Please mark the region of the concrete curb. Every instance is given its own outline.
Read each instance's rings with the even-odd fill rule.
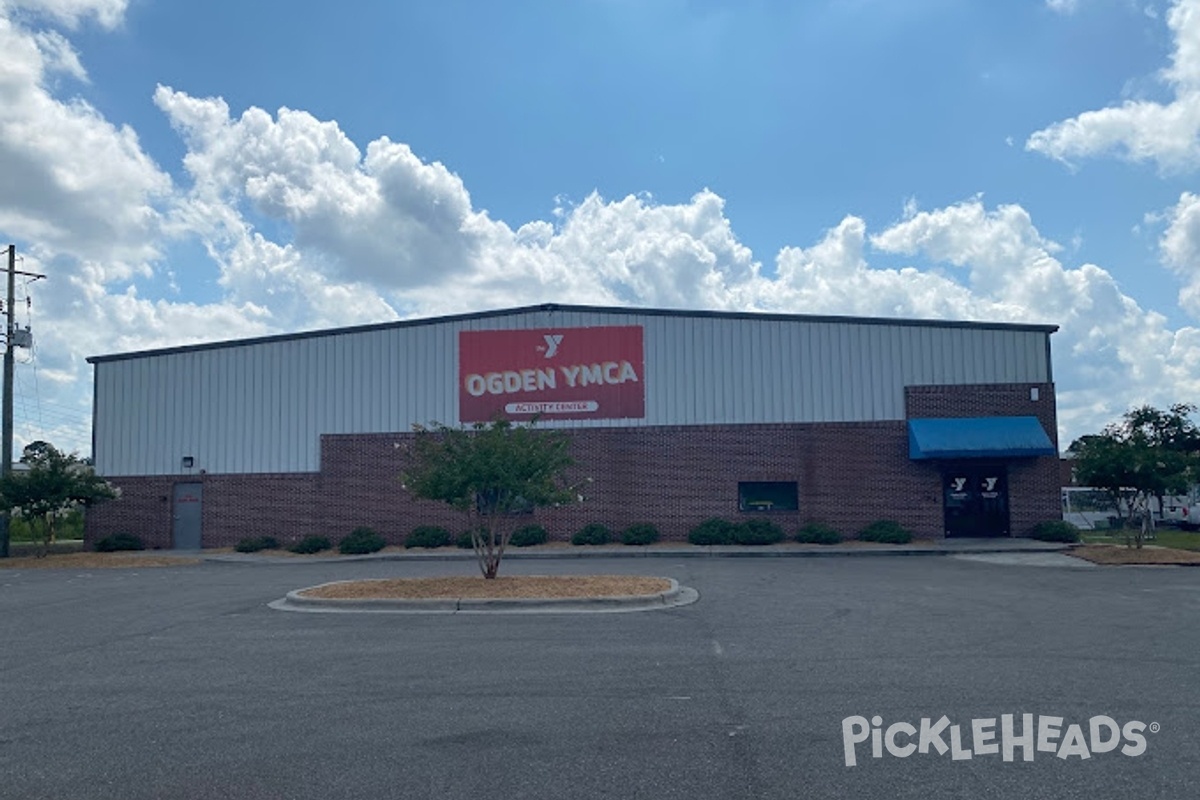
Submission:
[[[745,546],[638,547],[634,546],[559,549],[527,552],[511,549],[504,554],[504,561],[605,558],[817,558],[840,557],[927,556],[1005,553],[1041,553],[1067,551],[1078,544],[1032,542],[1007,546],[947,546],[919,547],[903,546],[870,548],[827,546],[811,549]],[[283,565],[374,561],[432,561],[475,561],[475,554],[469,551],[451,552],[423,551],[345,556],[300,557],[294,558],[261,556],[253,554],[225,554],[201,556],[206,561],[235,564]]]
[[[653,610],[677,607],[694,603],[700,597],[695,590],[682,586],[674,579],[670,579],[670,588],[663,592],[646,595],[605,596],[590,598],[473,598],[419,599],[334,599],[303,596],[303,592],[316,588],[357,581],[335,581],[289,592],[284,598],[268,604],[276,610],[318,613],[403,613],[407,614],[506,613],[615,613]]]

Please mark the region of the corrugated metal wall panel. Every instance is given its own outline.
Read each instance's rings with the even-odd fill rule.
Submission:
[[[196,458],[196,467],[216,473],[315,471],[319,466],[319,434],[410,430],[412,423],[455,422],[458,416],[457,348],[459,331],[641,325],[644,335],[646,405],[644,419],[546,422],[547,426],[579,427],[725,423],[879,420],[904,418],[903,389],[905,385],[1041,382],[1049,375],[1045,332],[971,327],[669,315],[540,310],[524,313],[138,357],[96,363],[96,459],[103,474],[174,474],[185,454]]]

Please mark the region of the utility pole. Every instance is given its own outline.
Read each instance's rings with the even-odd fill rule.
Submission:
[[[15,276],[21,274],[37,279],[46,276],[34,273],[18,272],[16,268],[16,244],[10,244],[8,248],[7,270],[6,325],[5,348],[3,359],[3,395],[0,426],[0,475],[7,477],[12,471],[14,376],[14,349],[17,337],[17,328],[15,314]],[[8,509],[0,509],[0,558],[9,558],[9,528],[10,514]],[[22,346],[30,346],[27,338]]]
[[[12,442],[14,361],[12,339],[12,333],[15,322],[14,311],[15,285],[15,243],[8,246],[7,273],[7,298],[6,307],[7,319],[3,371],[2,436],[0,462],[0,475],[6,478],[10,475],[12,468]],[[9,533],[10,511],[5,507],[0,514],[0,558],[9,558]]]

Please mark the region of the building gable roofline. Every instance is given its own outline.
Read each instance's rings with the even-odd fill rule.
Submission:
[[[221,349],[402,328],[490,319],[540,312],[594,313],[615,315],[675,317],[764,321],[801,322],[997,330],[1054,333],[1060,326],[1048,324],[1011,323],[907,318],[860,317],[841,315],[814,315],[745,311],[727,311],[621,307],[545,303],[534,305],[502,309],[297,332],[93,356],[85,359],[90,364],[208,350]]]

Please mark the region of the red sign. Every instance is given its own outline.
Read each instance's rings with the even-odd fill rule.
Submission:
[[[642,326],[610,326],[606,327],[473,331],[459,333],[459,417],[461,422],[481,422],[500,416],[509,419],[527,419],[539,414],[543,419],[593,419],[644,418],[645,410],[643,335]]]

